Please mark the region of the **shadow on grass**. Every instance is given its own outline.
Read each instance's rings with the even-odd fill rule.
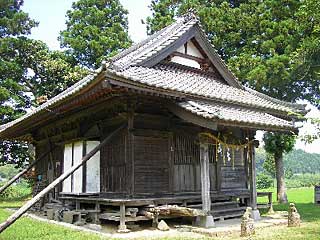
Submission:
[[[320,223],[320,205],[317,205],[313,203],[296,203],[295,205],[301,217],[302,221],[309,222],[315,222],[319,221]],[[275,211],[288,211],[289,207],[289,203],[287,204],[274,204],[273,207]],[[268,210],[263,210],[262,213],[266,213],[267,211]]]

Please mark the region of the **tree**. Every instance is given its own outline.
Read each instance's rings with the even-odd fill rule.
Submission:
[[[124,49],[130,46],[131,42],[128,35],[128,23],[127,16],[128,12],[123,7],[118,0],[80,0],[72,4],[72,10],[67,11],[67,29],[61,32],[59,39],[62,47],[67,48],[70,55],[74,57],[80,64],[89,68],[96,68],[100,66],[102,61],[116,54],[118,50]]]
[[[273,154],[268,153],[264,156],[266,157],[264,162],[263,164],[263,168],[265,171],[266,172],[274,178],[276,177],[275,161],[274,158]]]
[[[43,42],[26,38],[25,35],[30,33],[30,29],[38,24],[35,21],[29,18],[28,15],[20,10],[24,1],[14,0],[6,0],[0,2],[0,124],[4,124],[17,118],[26,112],[26,110],[36,105],[36,98],[40,96],[45,95],[49,98],[54,96],[81,78],[87,72],[79,67],[75,66],[75,61],[62,52],[54,51],[50,51]],[[0,163],[16,163],[20,166],[28,163],[30,159],[28,151],[28,147],[25,143],[2,141],[0,144]]]
[[[263,139],[265,144],[264,147],[267,153],[269,153],[273,155],[275,163],[276,174],[277,186],[277,200],[281,203],[287,203],[288,201],[286,193],[285,178],[284,166],[283,157],[283,153],[287,153],[291,151],[293,148],[295,144],[295,138],[294,136],[289,134],[275,133],[270,132],[264,134]]]
[[[310,90],[314,84],[319,85],[320,77],[320,6],[319,1],[315,0],[304,0],[295,15],[299,23],[297,27],[298,35],[300,37],[298,46],[294,54],[294,63],[293,72],[292,76],[296,78],[296,80],[302,83],[304,87],[304,91],[310,91]],[[320,106],[319,95],[314,95],[314,102],[319,108]]]
[[[29,18],[28,14],[20,10],[20,9],[24,1],[16,0],[4,0],[0,2],[0,123],[2,124],[12,120],[23,114],[26,107],[30,107],[30,100],[23,90],[23,88],[16,79],[23,74],[24,70],[20,68],[19,64],[15,61],[17,54],[15,51],[15,47],[23,42],[25,39],[23,35],[29,34],[31,29],[37,25],[37,22]],[[8,149],[11,147],[15,148],[16,147],[6,142],[2,142],[0,146],[0,161],[6,161],[4,155],[8,154]],[[15,157],[20,158],[25,158],[24,149],[18,148],[14,153]]]

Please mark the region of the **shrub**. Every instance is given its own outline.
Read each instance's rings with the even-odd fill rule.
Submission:
[[[274,180],[268,175],[263,173],[261,173],[257,175],[256,184],[257,188],[260,189],[266,189],[272,187],[273,183]]]
[[[3,200],[7,200],[22,199],[27,197],[31,195],[31,187],[29,183],[26,181],[24,180],[14,185],[12,185],[3,192],[0,195],[0,199]],[[1,186],[5,184],[6,183],[1,183]]]
[[[289,188],[309,187],[311,187],[320,183],[320,174],[312,174],[309,173],[305,174],[295,174],[293,178],[289,179],[286,179],[286,186]]]

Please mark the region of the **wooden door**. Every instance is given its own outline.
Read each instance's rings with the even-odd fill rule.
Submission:
[[[169,147],[168,138],[156,137],[134,136],[134,189],[135,193],[161,193],[169,191]]]

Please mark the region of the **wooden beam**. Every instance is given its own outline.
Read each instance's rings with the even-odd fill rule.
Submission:
[[[20,172],[8,181],[5,185],[0,188],[0,194],[4,191],[10,186],[17,180],[26,173],[30,170],[39,162],[45,157],[49,154],[50,154],[51,151],[49,150],[42,155],[36,160],[32,163],[26,168]],[[53,147],[52,151],[54,149]]]
[[[56,186],[67,178],[83,165],[93,156],[106,144],[110,141],[110,139],[120,132],[126,125],[123,125],[108,135],[102,142],[86,155],[82,158],[80,162],[72,167],[56,179],[43,190],[38,194],[30,200],[18,210],[13,214],[4,222],[0,225],[0,233],[2,232],[12,224],[18,219],[26,212],[37,202],[48,193]]]
[[[210,61],[208,59],[196,57],[191,55],[181,53],[176,51],[177,52],[174,52],[170,55],[172,56],[176,56],[192,60],[198,62],[199,64],[202,63],[210,63]]]

